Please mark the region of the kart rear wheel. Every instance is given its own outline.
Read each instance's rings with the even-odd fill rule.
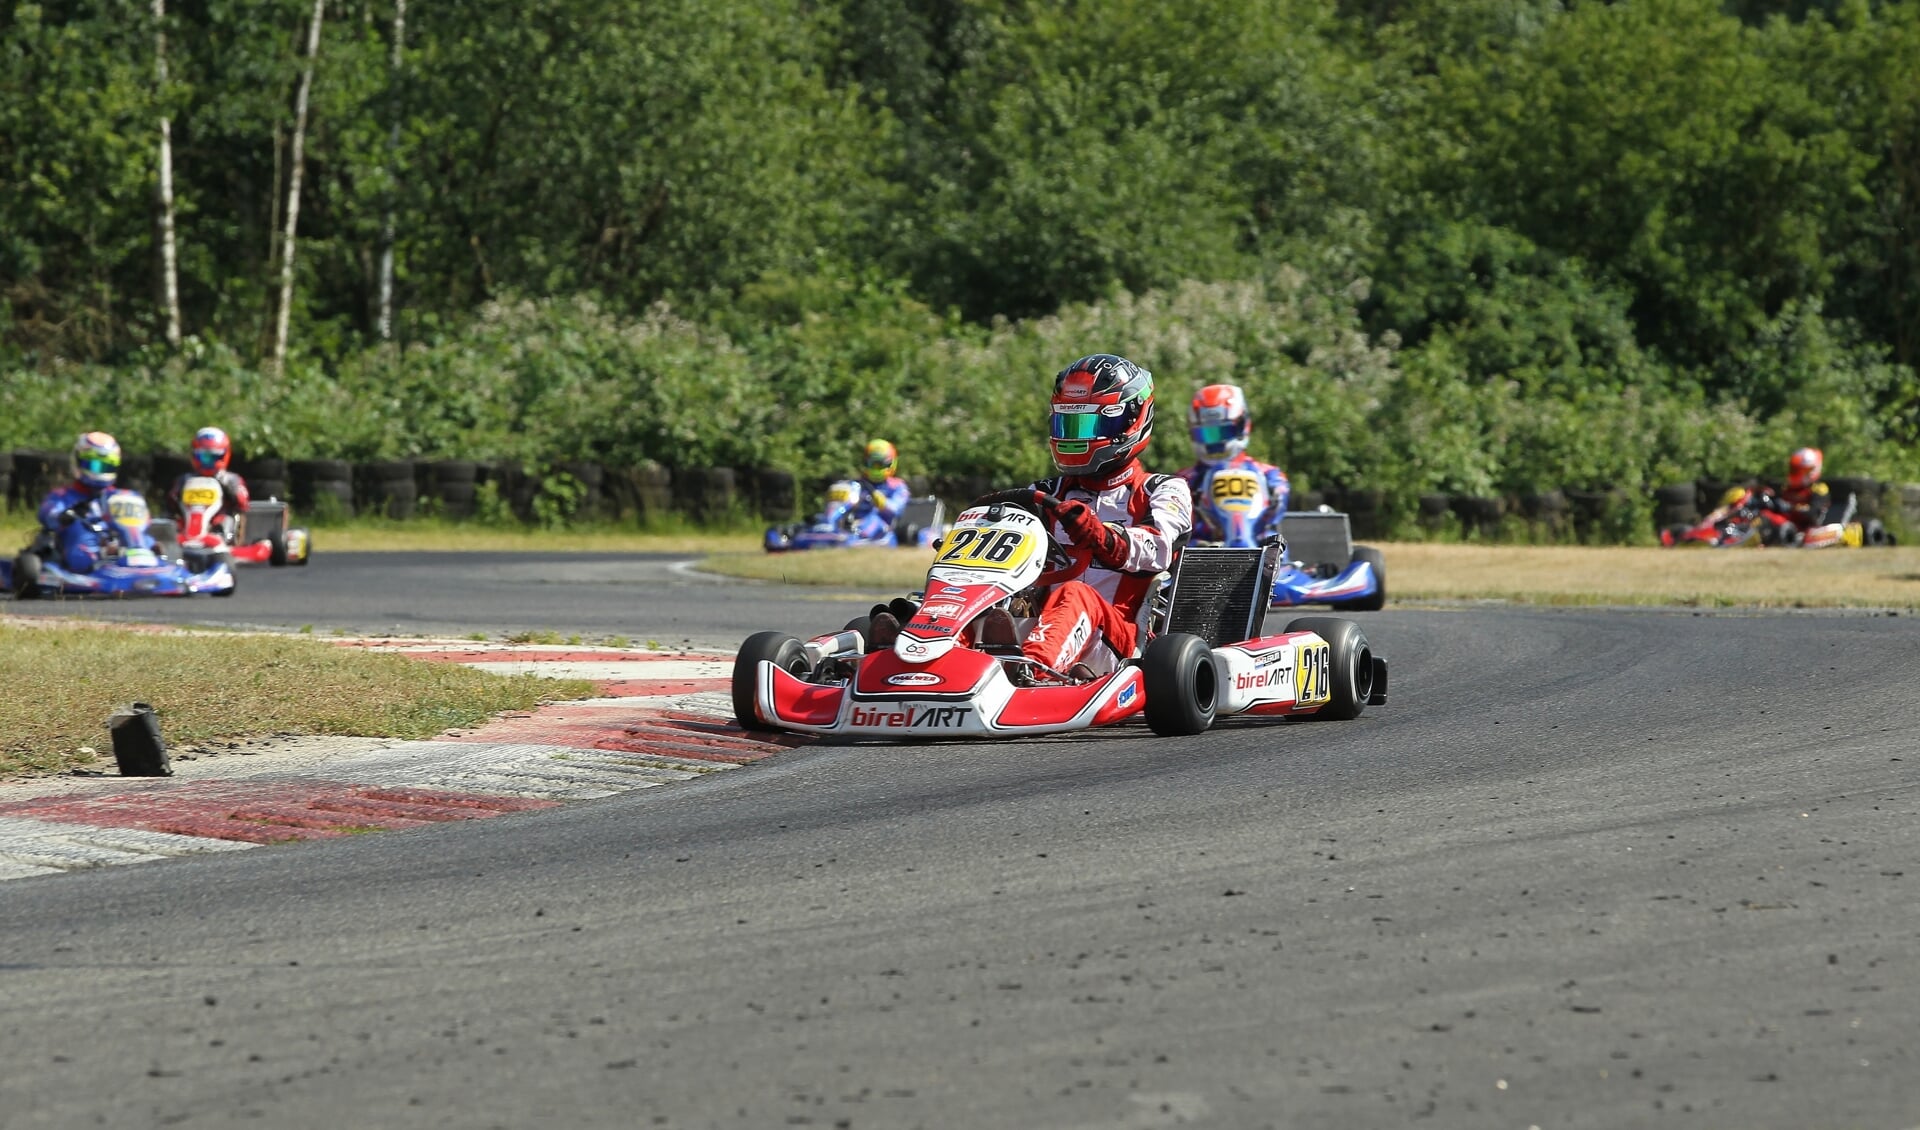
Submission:
[[[764,659],[796,676],[804,678],[812,669],[801,641],[791,635],[775,631],[758,632],[746,640],[737,653],[731,680],[731,696],[736,721],[747,731],[769,731],[777,729],[758,718],[757,707],[758,664]]]
[[[42,566],[41,558],[33,551],[24,551],[17,556],[13,565],[13,592],[16,599],[32,599],[39,595],[40,588],[37,582]]]
[[[284,567],[288,562],[286,541],[283,532],[277,529],[268,534],[269,553],[268,558],[270,565],[277,567]]]
[[[1362,714],[1373,692],[1375,666],[1372,652],[1364,634],[1355,622],[1338,617],[1310,616],[1297,618],[1285,626],[1288,633],[1307,631],[1320,635],[1330,646],[1332,695],[1327,704],[1308,718],[1315,720],[1343,721],[1355,719]]]
[[[1376,591],[1372,594],[1338,604],[1337,608],[1347,611],[1377,611],[1383,608],[1387,598],[1386,575],[1383,556],[1379,550],[1369,546],[1355,546],[1349,562],[1355,563],[1364,562],[1370,565],[1376,582]]]
[[[1166,737],[1199,734],[1209,729],[1215,718],[1217,695],[1217,677],[1211,650],[1203,638],[1187,633],[1171,633],[1151,640],[1140,660],[1146,697],[1144,711],[1148,724],[1155,733]]]

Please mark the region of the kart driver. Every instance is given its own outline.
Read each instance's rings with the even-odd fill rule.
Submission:
[[[1057,375],[1051,402],[1050,449],[1059,477],[988,497],[980,501],[1016,501],[1037,506],[1067,558],[1044,574],[1035,589],[1045,588],[1036,623],[1024,641],[1017,640],[1012,616],[1002,608],[990,609],[979,621],[977,642],[984,646],[1019,646],[1024,656],[1082,682],[1136,653],[1157,576],[1169,567],[1192,526],[1191,493],[1180,476],[1149,474],[1138,459],[1152,437],[1153,383],[1150,372],[1119,355],[1095,354],[1076,360]],[[873,616],[876,643],[898,633],[898,623],[892,615]]]
[[[1253,472],[1264,479],[1269,505],[1256,524],[1254,539],[1257,544],[1277,534],[1288,507],[1290,485],[1288,477],[1277,467],[1254,459],[1245,453],[1250,434],[1250,415],[1243,390],[1237,385],[1219,384],[1202,387],[1192,400],[1187,420],[1197,462],[1179,473],[1194,494],[1194,540],[1218,542],[1225,539],[1225,532],[1209,521],[1209,507],[1201,497],[1202,488],[1213,472],[1230,468]]]
[[[866,446],[863,459],[862,473],[866,486],[864,495],[854,508],[852,514],[856,529],[876,528],[879,535],[891,529],[910,503],[911,492],[907,483],[896,475],[898,455],[895,445],[883,439],[873,439]]]
[[[167,495],[168,509],[178,518],[184,520],[185,514],[181,493],[187,480],[194,477],[212,477],[220,484],[223,494],[219,523],[222,536],[231,543],[237,526],[238,516],[250,507],[250,495],[244,479],[236,473],[227,469],[231,458],[231,441],[222,429],[209,426],[197,431],[190,446],[191,470],[174,481]]]
[[[71,455],[74,482],[51,491],[37,511],[41,525],[53,535],[61,564],[73,573],[90,573],[108,550],[106,526],[111,524],[107,506],[109,496],[118,492],[114,486],[121,461],[121,450],[115,438],[105,432],[89,432],[79,436]],[[155,548],[151,535],[142,535],[141,544],[131,548]]]
[[[1820,448],[1804,447],[1793,452],[1788,461],[1788,474],[1783,489],[1765,498],[1768,508],[1786,517],[1804,530],[1820,525],[1824,521],[1831,502],[1828,484],[1820,481],[1825,458]]]

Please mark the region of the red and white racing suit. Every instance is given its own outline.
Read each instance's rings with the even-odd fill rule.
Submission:
[[[1190,487],[1176,475],[1148,474],[1136,459],[1124,470],[1102,479],[1058,478],[1033,483],[1034,488],[1065,500],[1084,501],[1101,521],[1117,528],[1125,540],[1125,561],[1116,569],[1095,561],[1089,547],[1070,548],[1071,564],[1041,578],[1050,585],[1037,621],[1021,646],[1025,656],[1063,672],[1074,662],[1094,659],[1097,645],[1104,643],[1112,655],[1098,655],[1098,666],[1111,666],[1113,660],[1133,656],[1138,646],[1157,576],[1168,568],[1193,526]],[[1056,520],[1049,529],[1059,544],[1067,544],[1066,530]]]

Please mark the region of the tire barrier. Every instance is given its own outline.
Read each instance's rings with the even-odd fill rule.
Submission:
[[[1316,490],[1308,490],[1291,493],[1289,497],[1288,506],[1289,511],[1314,511],[1327,502],[1324,492]]]
[[[69,459],[64,453],[28,450],[13,452],[11,458],[12,480],[11,491],[15,505],[25,509],[35,509],[46,494],[67,479]]]
[[[287,466],[288,482],[292,503],[297,511],[324,519],[330,517],[351,518],[355,515],[352,466],[342,459],[293,460]]]
[[[1500,537],[1507,508],[1505,498],[1485,496],[1454,496],[1451,507],[1460,520],[1463,537],[1494,540]]]
[[[608,517],[606,495],[604,489],[605,473],[603,467],[596,463],[571,461],[558,464],[556,470],[572,477],[580,486],[581,492],[575,502],[572,517],[587,520],[597,520]]]
[[[1835,507],[1843,507],[1847,496],[1851,495],[1856,501],[1856,518],[1863,521],[1883,518],[1883,492],[1881,483],[1873,479],[1854,477],[1836,477],[1828,480],[1831,499]]]
[[[754,483],[754,503],[761,519],[772,522],[787,522],[795,519],[797,510],[797,490],[796,477],[790,472],[765,467],[753,469],[747,477]]]
[[[356,511],[362,514],[375,514],[397,520],[413,518],[418,499],[413,462],[402,460],[380,460],[359,464],[354,467],[352,484]]]
[[[1655,529],[1660,530],[1675,525],[1693,525],[1698,522],[1703,512],[1700,508],[1702,491],[1696,481],[1657,487],[1654,492],[1655,506],[1654,513]],[[1714,500],[1717,505],[1717,495]]]
[[[736,494],[735,475],[731,468],[686,468],[673,471],[671,481],[674,501],[677,508],[698,520],[703,520],[723,516],[733,507]]]
[[[144,454],[124,454],[116,480],[117,485],[140,492],[147,498],[156,511],[162,507],[160,497],[171,484],[171,481],[155,483],[153,473],[153,456]]]
[[[191,461],[184,455],[174,452],[156,452],[151,455],[151,468],[149,474],[149,480],[156,490],[163,492],[171,489],[172,485],[181,477],[190,473],[194,469]]]
[[[232,468],[245,480],[250,496],[257,499],[276,499],[287,500],[289,496],[286,461],[276,457],[262,457],[251,459],[234,459]]]
[[[1560,538],[1569,527],[1569,503],[1565,493],[1559,490],[1536,491],[1519,495],[1518,501],[1520,515],[1539,532],[1554,540]]]
[[[1423,530],[1430,533],[1439,533],[1447,527],[1452,513],[1452,497],[1441,493],[1426,493],[1418,496],[1416,508],[1416,524]]]
[[[1371,489],[1347,489],[1341,491],[1342,507],[1348,515],[1352,536],[1356,538],[1376,538],[1384,536],[1388,531],[1388,517],[1385,507],[1385,495],[1383,491]]]
[[[1890,502],[1898,512],[1898,517],[1908,530],[1920,531],[1920,485],[1914,484],[1893,485],[1888,483],[1888,493]]]
[[[461,519],[471,517],[475,511],[479,466],[473,461],[448,460],[421,464],[428,485],[422,501],[431,500],[437,512],[448,518]]]
[[[15,499],[13,489],[13,466],[11,453],[0,457],[0,507],[14,507],[18,505]]]

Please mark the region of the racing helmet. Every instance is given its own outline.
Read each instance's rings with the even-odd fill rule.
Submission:
[[[896,472],[898,461],[897,450],[893,444],[883,439],[873,439],[866,445],[863,461],[862,474],[871,483],[883,483]]]
[[[121,462],[121,449],[114,437],[104,432],[88,432],[78,437],[72,453],[73,471],[78,482],[98,490],[114,485]]]
[[[1188,421],[1196,458],[1204,463],[1224,463],[1244,453],[1250,433],[1250,415],[1243,390],[1237,385],[1217,384],[1204,387],[1195,396],[1190,407]]]
[[[194,468],[198,473],[210,475],[226,469],[231,456],[231,444],[227,433],[216,427],[205,427],[196,432],[190,447],[190,457]]]
[[[1098,478],[1123,468],[1143,451],[1151,438],[1153,418],[1153,382],[1151,373],[1133,362],[1113,354],[1093,354],[1074,361],[1056,376],[1050,415],[1050,448],[1055,467],[1065,475]]]
[[[1793,490],[1807,489],[1819,481],[1823,470],[1824,458],[1821,449],[1810,447],[1804,447],[1793,452],[1788,462],[1787,488]]]

